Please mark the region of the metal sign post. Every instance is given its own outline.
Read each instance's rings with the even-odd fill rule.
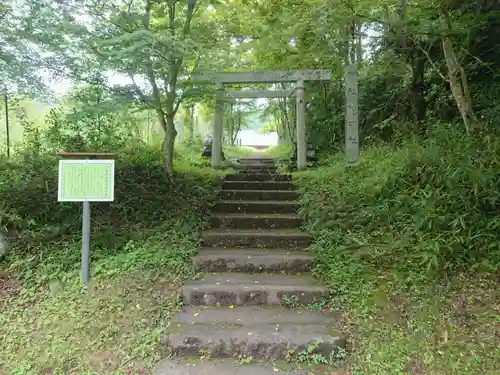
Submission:
[[[111,159],[99,160],[92,160],[99,157],[108,157],[113,154],[91,153],[58,153],[59,156],[74,158],[85,158],[87,159],[74,160],[68,159],[59,161],[58,196],[58,201],[63,202],[83,202],[82,229],[82,280],[84,284],[88,284],[90,280],[90,249],[91,217],[90,202],[108,202],[114,200],[114,177],[115,161]]]

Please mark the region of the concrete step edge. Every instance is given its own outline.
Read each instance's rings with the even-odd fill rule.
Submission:
[[[172,323],[179,323],[183,324],[188,323],[200,324],[209,323],[216,324],[221,322],[226,323],[233,323],[244,326],[252,326],[264,324],[277,324],[281,323],[292,324],[311,324],[311,322],[321,325],[329,325],[333,321],[339,318],[334,313],[330,312],[311,311],[306,309],[297,308],[293,309],[286,308],[247,306],[237,306],[233,308],[198,306],[185,306],[171,319]]]
[[[215,213],[210,216],[216,219],[277,219],[296,220],[301,218],[298,214],[276,213],[261,213],[263,214],[255,213]]]
[[[245,247],[241,248],[221,248],[203,247],[198,248],[198,255],[203,253],[210,254],[221,254],[235,252],[243,252],[248,254],[257,256],[258,255],[274,254],[277,255],[302,255],[313,256],[313,254],[305,248],[249,248]]]
[[[252,236],[265,237],[269,236],[273,237],[296,238],[309,238],[310,236],[305,232],[299,230],[295,230],[285,231],[278,229],[240,229],[236,230],[232,229],[210,229],[202,232],[202,236],[224,236],[228,237],[241,236]]]
[[[287,194],[291,193],[298,194],[300,193],[296,191],[284,190],[253,190],[247,189],[249,190],[229,189],[222,189],[219,191],[230,192],[237,192],[248,193],[246,192],[257,193],[283,193]],[[241,182],[239,181],[233,181],[236,182]]]
[[[200,279],[186,281],[185,286],[205,286],[210,284],[223,286],[230,285],[260,285],[283,286],[308,286],[326,288],[326,287],[313,277],[310,272],[304,273],[297,275],[265,274],[257,274],[238,272],[239,273],[225,272],[207,272],[209,273],[202,274]]]
[[[267,200],[220,200],[215,202],[218,204],[220,203],[225,204],[244,204],[265,205],[300,205],[300,202],[296,200],[285,200],[281,201]]]
[[[160,362],[152,375],[257,375],[307,375],[311,372],[301,369],[295,369],[286,363],[280,364],[275,361],[271,364],[257,363],[254,360],[252,364],[239,365],[235,364],[233,359],[213,359],[205,360],[198,358],[195,361],[194,358],[170,358]]]
[[[185,356],[198,355],[202,352],[216,358],[230,358],[236,355],[251,355],[256,359],[285,359],[292,349],[293,353],[305,350],[310,343],[319,343],[316,352],[328,357],[332,352],[345,347],[345,340],[343,336],[334,334],[325,325],[311,325],[297,326],[291,325],[254,327],[251,331],[246,327],[227,327],[200,325],[182,325],[182,327],[170,327],[171,333],[163,337],[160,342],[173,350],[173,355]]]
[[[257,273],[276,273],[299,274],[304,272],[309,273],[314,260],[314,256],[304,251],[281,251],[277,252],[257,250],[251,252],[244,249],[228,249],[225,251],[219,251],[201,250],[193,258],[193,263],[196,269],[200,271],[211,272],[234,272]]]

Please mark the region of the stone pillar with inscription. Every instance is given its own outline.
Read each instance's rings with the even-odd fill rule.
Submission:
[[[345,150],[347,165],[357,165],[359,161],[359,124],[358,101],[358,80],[356,64],[348,64],[345,68],[345,89],[346,97],[345,120]]]
[[[304,80],[299,80],[296,85],[296,116],[297,148],[297,170],[304,170],[307,166],[307,155],[306,132],[306,110]]]
[[[223,108],[224,86],[222,82],[216,82],[216,104],[213,119],[213,130],[211,164],[213,168],[220,168],[221,166],[222,137],[223,129]]]

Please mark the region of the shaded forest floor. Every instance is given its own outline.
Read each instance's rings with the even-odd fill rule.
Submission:
[[[0,307],[0,374],[150,373],[159,359],[158,342],[165,323],[178,304],[177,289],[182,279],[195,276],[190,260],[198,246],[198,229],[206,219],[207,208],[214,191],[214,175],[207,161],[201,158],[199,148],[180,150],[176,166],[178,173],[174,180],[165,178],[160,151],[156,149],[130,150],[117,160],[115,194],[114,203],[92,203],[92,229],[91,284],[87,289],[80,282],[81,252],[81,203],[57,203],[57,159],[52,157],[29,159],[28,163],[9,162],[0,166],[2,205],[2,224],[7,227],[12,249],[1,264],[0,285],[1,294]]]
[[[331,287],[333,298],[325,306],[342,312],[351,338],[350,369],[355,374],[497,374],[500,367],[500,294],[499,290],[500,244],[497,237],[500,224],[500,171],[497,158],[500,153],[500,139],[474,140],[464,138],[456,129],[444,127],[430,133],[427,140],[408,140],[397,146],[374,146],[362,152],[362,162],[357,168],[346,168],[341,154],[323,157],[317,169],[295,174],[295,181],[303,192],[301,213],[307,229],[315,238],[312,249],[316,254],[315,275]]]
[[[481,147],[444,151],[437,135],[432,146],[425,149],[410,142],[400,147],[374,147],[363,152],[363,163],[356,169],[346,170],[340,155],[324,157],[318,169],[296,174],[294,178],[304,194],[302,199],[305,228],[316,238],[312,250],[318,255],[314,273],[332,289],[333,298],[322,302],[320,307],[334,309],[342,314],[352,351],[347,356],[348,374],[444,374],[496,374],[500,365],[500,301],[498,287],[498,237],[494,225],[498,219],[498,206],[485,210],[479,203],[496,199],[499,172],[488,162],[496,153]],[[160,155],[152,151],[123,158],[119,163],[116,201],[111,204],[96,204],[93,210],[93,233],[92,284],[88,289],[80,285],[80,207],[76,204],[60,204],[55,200],[56,178],[54,160],[37,160],[30,164],[5,166],[0,170],[4,200],[2,225],[8,225],[14,249],[3,262],[0,277],[0,361],[2,374],[135,374],[150,373],[163,354],[158,351],[158,341],[165,323],[178,307],[178,287],[184,279],[195,276],[190,260],[198,246],[198,232],[207,218],[207,207],[214,195],[213,174],[205,162],[192,153],[180,159],[177,168],[180,172],[173,183],[164,179]],[[472,153],[482,160],[482,170],[469,163]],[[453,232],[443,226],[458,222]],[[318,369],[317,375],[329,374],[328,369]],[[474,192],[475,182],[483,189]],[[454,246],[457,237],[463,247]]]

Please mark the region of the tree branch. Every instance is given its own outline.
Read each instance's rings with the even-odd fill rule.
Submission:
[[[387,26],[394,26],[394,22],[389,22],[379,19],[370,16],[365,14],[360,13],[350,4],[344,0],[340,0],[349,10],[354,15],[359,18],[366,19],[372,22]],[[422,35],[436,37],[442,37],[445,33],[435,33],[416,30],[406,30],[416,35]],[[452,34],[450,30],[446,35],[462,35],[457,32]]]
[[[439,69],[433,61],[429,54],[425,49],[420,46],[420,43],[414,43],[426,56],[429,62],[438,75],[446,82],[449,82],[449,80],[441,73]]]
[[[147,98],[147,97],[140,88],[136,82],[133,75],[130,71],[127,71],[128,75],[132,82],[135,90],[137,94],[138,94],[142,101],[146,102],[144,103],[149,103],[149,101]]]
[[[146,57],[146,70],[149,81],[152,87],[153,95],[153,99],[155,103],[157,111],[163,111],[162,107],[160,90],[158,88],[152,62],[150,57],[148,54]],[[150,0],[147,0],[143,17],[142,22],[143,22],[143,26],[145,30],[149,31],[151,6],[152,5]]]
[[[171,96],[171,100],[175,102],[175,93],[179,72],[181,68],[184,61],[184,57],[178,57],[174,63],[170,65],[168,80],[168,95]],[[185,40],[190,31],[191,21],[192,21],[195,8],[197,0],[188,0],[188,7],[186,13],[186,18],[182,32],[182,36],[181,40]],[[172,103],[174,106],[174,114],[176,113],[179,107],[182,98],[180,98],[176,104]],[[172,9],[175,11],[175,8]],[[172,17],[172,13],[170,16]]]

